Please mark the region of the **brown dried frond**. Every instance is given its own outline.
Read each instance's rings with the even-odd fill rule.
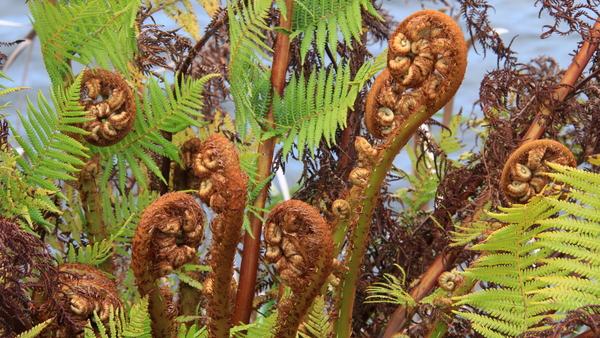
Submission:
[[[490,25],[488,17],[488,10],[494,8],[485,0],[457,0],[460,4],[462,13],[465,20],[467,29],[470,35],[472,41],[477,41],[482,47],[485,56],[488,49],[498,56],[498,66],[503,59],[504,61],[504,66],[509,67],[516,62],[515,52],[510,49],[510,46],[505,46],[502,40]],[[473,46],[476,49],[475,43]]]
[[[592,24],[600,16],[600,12],[598,11],[596,2],[588,0],[584,3],[576,3],[573,1],[547,0],[538,0],[535,5],[541,4],[540,14],[545,11],[549,15],[555,19],[554,25],[543,25],[545,31],[541,34],[541,38],[546,38],[553,34],[568,35],[574,32],[580,33],[586,40],[591,39]],[[561,26],[569,29],[561,29]]]
[[[52,264],[54,261],[45,244],[36,236],[30,233],[20,230],[18,226],[8,220],[0,219],[0,337],[12,337],[32,327],[38,321],[30,319],[33,314],[35,319],[40,310],[50,312],[57,316],[57,323],[69,322],[59,304],[61,299],[65,299],[58,285],[58,272]],[[30,294],[33,290],[47,300],[44,304],[36,304],[32,309],[32,300]]]
[[[146,74],[150,74],[155,68],[160,67],[172,71],[179,68],[192,48],[190,39],[184,36],[177,34],[178,29],[166,31],[162,30],[162,25],[151,24],[153,25],[144,25],[140,27],[141,31],[137,39],[138,49],[139,53],[136,56],[136,63],[141,70]]]

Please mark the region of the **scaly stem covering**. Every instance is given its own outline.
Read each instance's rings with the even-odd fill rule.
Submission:
[[[276,264],[276,269],[285,285],[291,288],[291,295],[282,297],[278,304],[278,317],[275,332],[275,338],[295,338],[298,327],[314,299],[318,295],[331,272],[333,257],[333,243],[330,228],[318,211],[313,207],[305,202],[294,200],[290,200],[276,205],[271,212],[265,224],[265,239],[267,246],[265,257],[270,262]]]
[[[351,333],[351,320],[357,282],[374,209],[381,187],[395,157],[421,125],[448,102],[455,93],[463,79],[466,67],[466,44],[459,28],[451,18],[437,11],[428,10],[418,12],[410,16],[399,25],[389,41],[388,67],[377,78],[367,98],[366,105],[366,124],[368,129],[375,137],[388,139],[372,162],[363,160],[362,167],[356,168],[350,175],[350,179],[354,185],[346,199],[350,205],[354,219],[350,223],[354,228],[350,240],[346,262],[349,271],[342,279],[339,305],[340,313],[334,329],[339,337],[349,337]]]
[[[139,291],[142,296],[150,294],[149,305],[152,322],[153,337],[171,337],[171,320],[167,308],[167,297],[163,297],[160,286],[156,282],[158,278],[168,275],[175,269],[180,267],[194,257],[202,240],[205,217],[204,213],[194,198],[184,193],[175,192],[161,196],[145,210],[136,229],[132,250],[132,265]]]
[[[211,276],[205,283],[205,294],[209,300],[207,312],[211,320],[209,326],[210,337],[217,337],[224,338],[229,337],[231,323],[231,286],[233,271],[233,264],[237,246],[240,241],[248,186],[248,180],[247,176],[240,167],[238,156],[233,144],[223,136],[219,134],[213,134],[201,145],[195,159],[193,168],[201,183],[198,193],[201,200],[209,205],[218,215],[211,223],[211,228],[213,237],[210,249],[210,259],[209,263],[212,268]]]

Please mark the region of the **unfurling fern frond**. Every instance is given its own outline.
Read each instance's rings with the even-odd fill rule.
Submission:
[[[63,82],[65,78],[70,78],[71,70],[68,60],[72,60],[84,65],[98,64],[99,68],[109,69],[113,66],[122,74],[128,74],[129,65],[133,60],[133,51],[136,47],[136,39],[134,26],[137,12],[140,5],[140,0],[129,1],[107,0],[92,0],[84,2],[59,2],[53,3],[41,1],[33,1],[29,2],[35,30],[40,39],[42,52],[46,67],[52,81],[55,86]]]
[[[475,245],[472,249],[484,251],[472,267],[466,270],[463,274],[493,286],[471,294],[455,298],[458,305],[468,305],[480,311],[454,313],[472,321],[473,328],[487,337],[513,337],[528,331],[545,329],[542,319],[549,317],[554,321],[561,321],[567,312],[583,306],[600,304],[600,292],[596,284],[600,276],[600,209],[598,204],[600,175],[550,163],[551,168],[559,172],[549,174],[555,181],[569,184],[568,193],[563,193],[559,187],[555,187],[560,196],[534,196],[527,205],[516,205],[511,208],[503,209],[504,213],[490,215],[509,224],[491,233],[485,242]],[[546,189],[548,195],[552,189]]]
[[[293,38],[302,33],[304,36],[301,43],[300,52],[301,58],[304,59],[314,40],[316,42],[317,50],[323,60],[325,47],[328,44],[333,52],[337,50],[338,36],[340,32],[347,45],[351,45],[351,41],[352,37],[360,41],[360,35],[362,32],[362,7],[370,13],[382,20],[375,10],[371,1],[363,0],[342,0],[332,1],[325,3],[319,0],[303,0],[295,2],[294,7],[292,30],[295,32],[289,37]]]
[[[202,92],[204,85],[213,75],[208,75],[200,79],[185,78],[171,86],[165,77],[163,89],[155,79],[150,79],[142,104],[136,104],[137,112],[133,130],[121,141],[113,146],[105,147],[97,147],[91,146],[92,152],[99,152],[103,160],[103,168],[111,168],[116,163],[119,186],[124,190],[128,166],[140,186],[145,189],[147,179],[143,173],[138,160],[145,164],[147,168],[163,180],[162,174],[149,153],[152,152],[169,158],[180,164],[179,150],[176,146],[161,135],[160,131],[176,133],[190,126],[198,127],[202,125],[198,118],[202,116],[200,112],[202,105]],[[112,173],[111,170],[105,170],[100,182],[100,186],[105,186]]]

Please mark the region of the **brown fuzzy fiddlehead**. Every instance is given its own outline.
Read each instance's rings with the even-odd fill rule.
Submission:
[[[54,337],[64,338],[71,337],[83,337],[83,327],[95,322],[94,311],[104,325],[108,325],[111,309],[115,311],[123,307],[116,285],[105,273],[95,267],[79,263],[64,263],[57,266],[58,277],[54,282],[61,290],[61,297],[53,300],[51,295],[34,295],[40,301],[35,304],[36,320],[43,321],[50,318],[62,318],[54,322],[46,329],[46,333]],[[59,308],[63,312],[56,312]]]
[[[202,201],[210,206],[218,215],[211,223],[211,227],[213,238],[210,250],[210,258],[209,263],[212,268],[211,275],[204,285],[211,285],[205,289],[205,295],[208,299],[208,313],[211,319],[209,326],[211,337],[228,337],[231,324],[231,282],[233,274],[233,264],[237,246],[240,240],[248,187],[248,177],[242,170],[239,163],[238,155],[233,143],[220,134],[213,134],[204,141],[195,157],[193,168],[200,182],[198,195]]]
[[[150,311],[152,318],[153,333],[155,337],[168,337],[170,333],[170,319],[167,315],[167,306],[162,297],[159,285],[155,284],[156,279],[167,275],[192,259],[195,255],[203,237],[205,218],[204,212],[194,198],[184,193],[175,192],[161,196],[145,210],[136,229],[132,250],[132,265],[139,291],[142,296],[150,294]]]
[[[78,263],[65,263],[58,266],[58,271],[63,272],[59,276],[59,281],[63,290],[69,299],[70,303],[71,317],[78,326],[82,327],[86,325],[88,321],[94,322],[94,310],[97,314],[104,325],[108,325],[111,308],[115,310],[124,306],[119,296],[119,293],[113,280],[109,279],[101,270],[89,265]],[[60,332],[64,330],[60,330],[57,332],[65,334],[64,337],[69,337],[68,332]]]
[[[459,28],[451,18],[441,12],[430,10],[424,10],[411,15],[398,26],[389,41],[388,66],[376,79],[367,97],[365,122],[370,133],[379,138],[387,138],[408,117],[423,110],[433,113],[442,107],[455,92],[463,78],[466,67],[466,45]]]
[[[284,284],[290,287],[292,292],[291,296],[282,298],[279,303],[279,311],[276,337],[295,337],[298,326],[302,318],[332,271],[333,253],[333,242],[330,228],[321,215],[311,206],[306,203],[295,200],[290,200],[279,204],[274,207],[266,221],[265,226],[266,260],[274,264]]]
[[[503,192],[509,201],[513,203],[526,203],[529,199],[542,190],[549,181],[549,179],[544,173],[551,171],[546,163],[550,162],[568,166],[576,167],[576,161],[572,153],[565,146],[558,142],[551,140],[537,140],[526,143],[519,148],[510,156],[505,165],[502,173],[500,185]]]
[[[92,145],[103,147],[114,145],[123,139],[129,132],[133,126],[136,114],[136,105],[132,91],[126,81],[117,74],[107,70],[99,69],[85,71],[82,78],[81,95],[79,102],[89,112],[85,117],[94,119],[82,123],[80,127],[90,133],[83,138]]]

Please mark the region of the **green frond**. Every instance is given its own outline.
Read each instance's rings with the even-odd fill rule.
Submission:
[[[338,66],[337,71],[333,68],[318,71],[314,69],[308,75],[302,73],[298,76],[293,76],[287,86],[280,105],[276,106],[274,110],[275,123],[281,126],[282,131],[289,130],[284,141],[283,150],[284,157],[290,150],[294,141],[298,146],[300,158],[306,145],[314,153],[314,149],[323,139],[329,143],[334,139],[336,128],[345,126],[347,112],[353,105],[359,88],[350,85],[350,68],[348,64]]]
[[[181,281],[191,286],[200,291],[204,290],[203,289],[203,283],[191,277],[187,274],[185,272],[179,271],[175,271],[174,273],[178,276]]]
[[[53,320],[53,318],[51,318],[39,324],[38,324],[29,330],[18,335],[16,338],[34,338],[44,330]]]
[[[263,32],[270,29],[265,21],[272,3],[270,0],[259,0],[247,2],[237,2],[230,4],[227,8],[229,17],[230,59],[229,70],[230,76],[230,89],[236,108],[236,126],[243,139],[249,127],[253,130],[258,130],[267,111],[271,100],[270,70],[265,65],[265,61],[270,61],[269,53],[273,51],[265,43],[265,36]]]
[[[395,264],[401,272],[402,276],[402,282],[398,278],[391,274],[384,274],[385,282],[374,283],[373,285],[366,288],[367,293],[372,294],[366,297],[366,303],[387,303],[400,304],[410,306],[414,306],[418,303],[410,296],[410,294],[403,289],[402,284],[404,284],[405,274],[404,270],[399,265]]]
[[[330,318],[325,308],[324,296],[319,296],[314,299],[311,309],[303,323],[305,330],[305,332],[298,331],[298,336],[302,338],[325,338],[331,336],[333,328]]]
[[[268,317],[261,317],[255,321],[251,324],[234,326],[231,330],[232,337],[239,338],[251,338],[258,337],[269,338],[273,336],[271,331],[276,323],[277,318],[277,314],[273,313]]]
[[[161,87],[156,79],[150,78],[143,102],[137,102],[137,112],[133,130],[120,142],[110,147],[99,147],[91,146],[92,152],[101,154],[103,168],[110,168],[116,163],[119,186],[123,191],[126,182],[127,166],[142,188],[145,188],[147,179],[139,162],[143,163],[147,168],[159,178],[164,179],[158,167],[150,155],[149,151],[165,156],[181,164],[179,157],[179,149],[171,142],[167,140],[161,135],[160,131],[176,133],[190,126],[198,127],[202,125],[199,119],[202,115],[199,111],[202,106],[202,93],[204,85],[213,75],[208,75],[200,79],[187,78],[180,83],[175,81],[174,87],[170,85],[165,77],[163,87]],[[106,170],[100,182],[100,186],[105,186],[110,176],[110,172]]]
[[[26,118],[19,110],[17,113],[25,130],[25,137],[21,135],[15,138],[18,144],[23,150],[23,156],[19,155],[15,150],[10,159],[7,155],[3,155],[3,162],[14,172],[3,177],[3,184],[15,190],[6,192],[7,202],[11,204],[8,212],[12,214],[21,214],[30,223],[34,221],[49,226],[41,215],[41,209],[61,213],[54,204],[50,197],[54,195],[65,198],[53,180],[60,180],[71,181],[75,180],[73,173],[77,172],[84,163],[80,158],[88,157],[87,148],[78,141],[62,133],[68,131],[78,133],[85,133],[85,131],[68,125],[75,120],[80,120],[85,113],[77,103],[81,79],[77,77],[72,85],[66,89],[51,90],[52,105],[40,92],[38,96],[38,104],[37,108],[28,98],[28,113]],[[13,134],[20,135],[11,124],[9,125]]]
[[[106,261],[113,253],[113,245],[125,230],[129,230],[127,227],[134,215],[131,215],[121,226],[119,230],[112,234],[110,238],[79,248],[77,251],[71,243],[69,246],[69,250],[67,256],[67,262],[76,262],[91,265],[99,265]]]
[[[150,338],[152,337],[151,330],[151,321],[150,316],[148,312],[148,296],[145,296],[137,303],[132,306],[129,312],[129,319],[127,323],[123,325],[121,333],[121,337],[133,337]]]
[[[550,162],[548,165],[558,172],[546,174],[559,182],[563,182],[576,189],[582,190],[590,194],[596,195],[600,194],[600,188],[596,182],[600,182],[600,174],[594,173],[587,171],[569,167]]]
[[[457,305],[468,305],[482,313],[455,313],[472,321],[474,329],[487,337],[511,337],[532,329],[554,310],[557,314],[551,315],[554,320],[561,320],[565,313],[583,306],[600,304],[600,292],[597,283],[600,273],[600,232],[598,204],[596,200],[600,176],[577,169],[551,165],[558,172],[550,174],[553,178],[569,185],[567,196],[536,196],[525,205],[514,205],[509,208],[501,208],[502,213],[488,213],[492,217],[510,223],[496,230],[484,241],[472,247],[484,252],[463,274],[479,281],[493,283],[493,287],[455,298]],[[552,257],[552,253],[561,253],[560,257]]]
[[[208,337],[208,331],[205,326],[198,328],[196,324],[192,324],[189,328],[184,324],[182,324],[179,329],[179,331],[178,338],[203,338]]]
[[[136,49],[136,41],[134,25],[138,9],[141,4],[139,0],[128,1],[108,0],[92,0],[84,2],[58,2],[54,4],[46,2],[35,1],[29,2],[30,10],[33,17],[33,25],[40,39],[42,53],[46,68],[55,87],[71,75],[71,69],[67,60],[72,60],[83,65],[97,64],[100,68],[109,69],[113,66],[123,74],[128,75],[128,67],[133,61],[133,53]]]
[[[300,53],[303,62],[308,51],[314,40],[318,53],[323,60],[326,45],[334,52],[334,58],[337,47],[338,35],[340,33],[347,45],[351,45],[351,39],[353,38],[360,41],[360,35],[362,32],[362,16],[361,9],[365,9],[383,21],[383,20],[376,12],[371,1],[361,0],[340,0],[323,2],[318,0],[297,0],[294,5],[294,9],[292,27],[293,32],[291,38],[303,33],[301,42]]]
[[[130,244],[135,234],[135,227],[145,209],[158,197],[157,192],[141,193],[134,194],[132,191],[127,195],[115,195],[108,193],[102,194],[103,212],[105,224],[111,225],[107,229],[108,233],[116,242],[124,244]],[[121,254],[126,256],[131,255],[123,249],[121,244],[116,249]]]

